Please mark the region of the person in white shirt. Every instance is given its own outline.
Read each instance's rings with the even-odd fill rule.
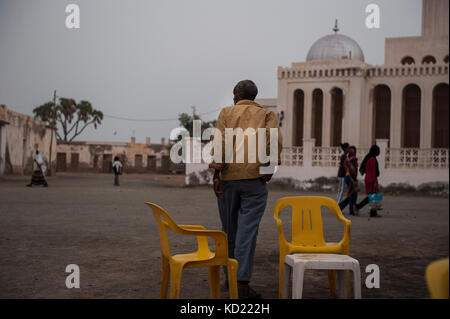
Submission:
[[[123,174],[122,173],[122,168],[123,166],[119,159],[120,158],[116,156],[114,159],[114,162],[112,166],[113,166],[113,170],[115,175],[114,184],[115,186],[119,186],[119,175]]]
[[[34,185],[43,185],[44,187],[48,187],[48,184],[45,178],[46,171],[47,169],[46,164],[43,158],[42,154],[40,150],[36,150],[36,154],[33,165],[33,171],[31,181],[31,182],[26,186],[31,187]]]

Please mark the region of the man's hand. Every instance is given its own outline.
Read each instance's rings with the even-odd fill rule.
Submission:
[[[221,198],[221,197],[223,194],[222,188],[222,184],[220,180],[221,179],[214,179],[213,182],[213,186],[214,192],[217,198]]]
[[[209,168],[214,169],[216,171],[221,171],[223,167],[223,164],[214,163],[210,163],[209,166]]]
[[[264,176],[263,174],[260,178],[263,182],[267,182],[266,183],[270,181],[273,175],[274,174],[266,174]]]
[[[213,186],[214,192],[217,198],[221,198],[221,197],[223,193],[222,188],[222,184],[220,178],[220,170],[215,170],[213,180]]]

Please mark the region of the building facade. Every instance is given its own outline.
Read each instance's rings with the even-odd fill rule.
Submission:
[[[303,139],[315,139],[315,146],[331,147],[337,146],[344,141],[356,146],[366,148],[375,143],[375,139],[388,139],[390,148],[417,148],[424,149],[449,147],[448,96],[449,23],[448,14],[449,1],[444,0],[423,0],[423,11],[422,35],[417,37],[386,38],[385,65],[375,66],[366,63],[361,49],[356,41],[340,33],[336,25],[333,34],[324,37],[315,42],[309,51],[305,62],[293,63],[291,67],[279,67],[278,72],[278,94],[276,111],[280,116],[285,145],[290,147],[303,146]]]
[[[146,143],[136,143],[136,139],[133,136],[130,143],[110,142],[73,142],[69,145],[58,141],[57,150],[57,172],[101,172],[108,173],[112,172],[112,165],[114,157],[118,156],[123,164],[125,172],[132,173],[159,172],[166,173],[179,168],[175,168],[170,164],[169,153],[169,146],[163,138],[160,144],[151,144],[150,138],[146,138]]]
[[[5,105],[0,105],[0,175],[11,174],[18,175],[31,174],[36,150],[38,149],[42,152],[44,159],[48,164],[51,159],[53,169],[55,168],[56,162],[56,138],[54,132],[51,128],[47,127],[45,123],[30,116],[9,110]]]
[[[379,159],[381,172],[380,183],[386,185],[393,183],[405,183],[417,186],[423,183],[439,181],[448,183],[449,175],[449,0],[423,0],[422,31],[418,37],[387,38],[385,48],[385,64],[379,66],[368,64],[365,60],[364,53],[356,41],[340,32],[337,21],[332,33],[317,40],[311,47],[304,62],[295,62],[289,67],[278,67],[278,97],[273,99],[258,99],[258,103],[277,114],[283,138],[282,164],[273,178],[290,178],[301,181],[309,180],[324,176],[329,177],[336,176],[341,150],[339,145],[345,141],[358,148],[358,156],[362,159],[372,144],[378,144],[382,152]],[[206,166],[189,164],[185,173],[190,174],[204,170]]]

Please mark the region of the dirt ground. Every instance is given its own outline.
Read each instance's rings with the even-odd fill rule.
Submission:
[[[177,186],[182,183],[184,176],[161,176],[135,175],[121,176],[121,187],[113,187],[113,175],[99,175],[61,174],[49,179],[50,188],[25,187],[29,177],[11,177],[0,179],[0,298],[159,298],[161,272],[159,235],[150,209],[143,204],[147,201],[154,202],[165,208],[179,224],[201,224],[210,229],[221,229],[215,198],[211,190],[206,187],[189,188]],[[432,261],[449,255],[449,202],[448,198],[394,197],[386,196],[382,218],[368,218],[367,211],[358,217],[345,216],[352,220],[350,255],[359,260],[361,266],[363,298],[429,298],[424,276],[425,268]],[[278,241],[276,227],[272,211],[277,198],[312,194],[271,188],[265,215],[261,223],[257,244],[252,285],[266,298],[277,298],[278,282]],[[209,298],[208,269],[188,269],[183,272],[181,298]],[[306,272],[304,298],[328,298],[326,271],[310,271]],[[335,241],[341,239],[343,228],[330,212],[323,212],[326,239]],[[67,289],[65,285],[68,264],[76,264],[80,267],[81,289]],[[179,253],[195,249],[195,240],[177,236],[170,236],[172,253]],[[380,288],[369,289],[364,286],[368,264],[377,264],[380,269]],[[313,194],[331,197],[335,194]],[[228,297],[224,289],[222,297]]]

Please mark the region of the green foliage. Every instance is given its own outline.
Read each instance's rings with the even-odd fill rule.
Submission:
[[[100,125],[103,119],[103,113],[93,108],[91,103],[87,101],[80,101],[78,104],[74,99],[60,98],[58,104],[54,105],[54,102],[48,102],[38,107],[33,110],[35,117],[40,119],[50,126],[55,127],[59,124],[62,129],[62,134],[56,131],[57,138],[69,144],[78,136],[90,125],[94,125],[95,130]]]
[[[186,113],[183,113],[179,115],[179,121],[181,126],[188,130],[191,137],[193,136],[193,120],[201,120],[201,119],[198,115],[192,116]],[[205,129],[216,126],[216,121],[214,120],[215,121],[210,121],[208,122],[202,121],[201,128],[202,133]]]

